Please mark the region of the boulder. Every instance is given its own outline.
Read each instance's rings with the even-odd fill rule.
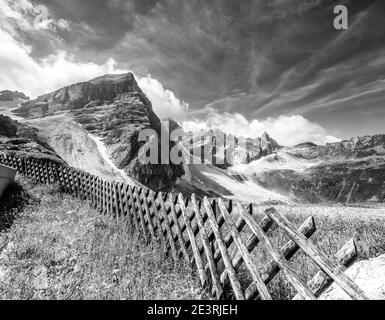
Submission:
[[[379,257],[357,262],[345,271],[345,274],[353,280],[357,285],[357,286],[363,290],[369,299],[374,300],[385,300],[385,255],[378,256]],[[337,285],[334,283],[318,298],[321,300],[350,300],[350,297]]]

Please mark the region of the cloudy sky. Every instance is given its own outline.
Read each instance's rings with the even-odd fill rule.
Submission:
[[[213,126],[244,135],[255,136],[266,130],[282,144],[293,144],[309,140],[320,143],[361,135],[385,132],[385,0],[120,0],[0,0],[0,89],[22,90],[33,97],[74,82],[86,80],[105,73],[134,72],[141,86],[153,102],[154,108],[161,117],[172,116],[189,128]],[[349,10],[349,30],[335,30],[333,26],[333,7],[343,3]]]

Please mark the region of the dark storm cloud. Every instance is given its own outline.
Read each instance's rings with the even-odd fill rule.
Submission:
[[[352,134],[353,127],[358,121],[371,123],[373,114],[382,114],[385,65],[385,4],[383,0],[339,0],[309,0],[305,1],[285,0],[149,0],[124,1],[120,0],[39,0],[57,17],[71,21],[71,32],[59,32],[69,50],[78,56],[100,62],[112,55],[122,66],[140,73],[150,73],[187,102],[193,111],[208,106],[222,111],[241,112],[248,117],[264,117],[282,114],[302,114],[344,137]],[[333,28],[333,6],[344,3],[349,9],[349,31],[338,31]],[[372,123],[371,128],[380,126]]]

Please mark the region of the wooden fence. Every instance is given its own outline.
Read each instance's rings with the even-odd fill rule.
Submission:
[[[282,215],[273,208],[266,210],[263,219],[257,224],[252,205],[246,208],[238,203],[234,205],[232,201],[221,199],[210,199],[206,197],[201,201],[197,200],[194,194],[186,199],[182,194],[164,193],[104,180],[98,177],[62,164],[42,159],[38,159],[9,154],[0,154],[0,163],[13,167],[20,173],[38,182],[47,184],[58,182],[64,191],[89,202],[102,213],[120,217],[124,216],[145,241],[159,241],[166,255],[170,256],[177,262],[183,259],[187,265],[195,269],[203,287],[207,288],[213,296],[219,299],[273,299],[267,285],[281,272],[298,293],[293,299],[317,299],[334,281],[353,299],[367,299],[361,289],[343,273],[344,267],[352,263],[357,255],[356,246],[353,239],[336,253],[334,259],[328,259],[309,239],[316,230],[314,219],[310,217],[297,229]],[[289,261],[300,249],[319,267],[319,271],[307,284],[302,280]],[[279,249],[266,233],[274,226],[286,233],[290,240]],[[257,265],[261,260],[256,259],[256,250],[265,250],[270,257],[264,266]]]

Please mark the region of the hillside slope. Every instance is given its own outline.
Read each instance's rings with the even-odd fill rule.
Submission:
[[[0,269],[0,299],[17,299],[28,300],[32,299],[79,300],[89,299],[112,300],[131,299],[135,300],[148,299],[200,299],[205,297],[201,293],[200,282],[183,265],[175,266],[173,262],[165,259],[162,250],[155,244],[147,245],[132,232],[124,222],[99,214],[85,202],[60,193],[55,186],[36,185],[30,181],[19,178],[18,183],[24,202],[17,208],[9,209],[18,213],[9,229],[3,230],[0,219]],[[0,211],[0,216],[7,214]]]
[[[53,161],[64,162],[48,144],[38,135],[37,130],[13,120],[9,117],[4,116],[0,114],[0,152],[8,154],[16,154],[20,156],[29,156],[39,158],[46,158]]]
[[[76,167],[109,181],[113,180],[128,183],[132,185],[140,185],[138,182],[131,178],[121,170],[117,169],[113,162],[109,159],[108,155],[104,156],[102,148],[104,144],[100,143],[96,136],[91,135],[79,124],[62,114],[51,116],[24,121],[23,123],[38,130],[39,137],[52,147],[70,166]]]

